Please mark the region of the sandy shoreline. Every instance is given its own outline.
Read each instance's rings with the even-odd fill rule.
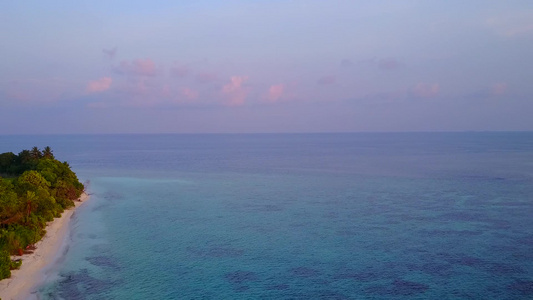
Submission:
[[[12,270],[11,277],[0,281],[0,298],[3,300],[14,300],[37,299],[37,296],[33,294],[36,288],[40,286],[46,279],[43,272],[46,266],[51,264],[59,258],[59,253],[65,245],[65,240],[69,231],[68,225],[72,215],[77,207],[81,205],[90,197],[85,193],[80,196],[80,201],[74,201],[75,207],[64,211],[60,218],[56,218],[47,225],[46,230],[47,232],[43,239],[36,244],[36,250],[31,254],[26,254],[20,257],[15,258],[22,258],[22,265],[19,270]]]

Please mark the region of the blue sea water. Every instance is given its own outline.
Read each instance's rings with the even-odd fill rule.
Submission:
[[[36,146],[51,146],[57,158],[68,161],[93,197],[77,210],[73,216],[68,250],[56,267],[57,275],[38,291],[42,299],[529,299],[533,298],[533,133],[365,133],[341,134],[166,135],[0,136],[0,152],[16,152]]]

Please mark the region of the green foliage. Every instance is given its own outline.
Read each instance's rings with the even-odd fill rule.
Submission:
[[[19,269],[22,264],[22,260],[13,260],[12,262],[11,260],[10,268],[11,270],[18,269]]]
[[[17,157],[14,153],[10,152],[6,153],[0,154],[0,173],[9,174],[15,173],[16,171],[14,168],[16,164],[15,164]]]
[[[8,252],[4,250],[0,250],[0,279],[7,278],[11,276],[11,260],[10,256]]]
[[[8,178],[0,178],[0,279],[10,277],[10,270],[20,267],[20,262],[11,260],[10,255],[20,254],[27,247],[34,244],[44,236],[46,223],[59,216],[65,209],[74,205],[73,200],[79,198],[85,187],[79,181],[76,175],[67,163],[56,160],[50,147],[46,147],[43,151],[34,146],[31,150],[23,150],[17,156],[11,152],[0,154],[0,175]]]
[[[50,184],[39,172],[32,170],[28,171],[25,171],[22,175],[17,178],[16,183],[16,190],[20,193],[18,194],[23,194],[28,191],[36,192],[42,189],[46,189],[50,187]]]

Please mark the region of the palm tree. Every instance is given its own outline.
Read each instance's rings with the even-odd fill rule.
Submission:
[[[31,191],[27,191],[27,192],[24,198],[25,198],[26,202],[26,207],[27,217],[28,219],[30,215],[33,209],[34,211],[35,207],[35,203],[37,199],[37,197],[35,193]]]
[[[33,147],[31,151],[30,150],[31,158],[34,159],[38,159],[42,157],[42,153],[41,152],[38,148],[39,147]]]
[[[52,149],[48,146],[46,146],[43,150],[42,154],[44,158],[48,158],[53,159],[54,157]]]
[[[18,158],[19,162],[23,164],[28,162],[31,158],[31,154],[29,150],[23,150],[18,154]]]

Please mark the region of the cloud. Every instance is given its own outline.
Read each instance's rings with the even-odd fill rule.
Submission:
[[[533,24],[524,24],[511,28],[510,28],[504,31],[504,35],[508,36],[509,37],[521,36],[525,35],[529,35],[533,34]]]
[[[189,68],[187,66],[179,65],[174,65],[174,66],[170,68],[170,75],[174,77],[183,78],[187,77],[191,72]]]
[[[146,78],[136,78],[123,83],[120,89],[120,91],[131,96],[146,96],[149,94],[153,94],[153,91],[158,89],[154,86],[154,82]]]
[[[231,82],[223,86],[222,93],[227,97],[228,101],[226,104],[230,106],[240,106],[244,104],[248,93],[242,86],[244,82],[248,80],[248,76],[231,76]]]
[[[241,89],[242,83],[243,83],[249,78],[246,76],[232,76],[231,78],[231,82],[223,87],[223,92],[226,93],[232,93]]]
[[[104,77],[97,80],[92,81],[87,84],[86,91],[90,93],[97,93],[105,91],[109,89],[110,89],[113,80],[109,77]]]
[[[328,85],[336,83],[336,76],[332,75],[327,75],[329,76],[325,76],[318,79],[317,84],[322,85]]]
[[[523,11],[517,12],[505,15],[501,15],[487,19],[486,23],[488,27],[492,29],[495,33],[502,36],[509,37],[529,36],[533,35],[533,10],[527,10]]]
[[[431,84],[423,83],[418,83],[412,90],[413,95],[420,98],[430,98],[434,97],[438,95],[440,91],[440,85],[436,83]]]
[[[11,89],[12,90],[8,90],[2,98],[6,98],[10,100],[25,102],[28,102],[32,100],[33,98],[31,94],[26,91],[22,90],[19,90]]]
[[[132,61],[121,61],[119,65],[114,68],[115,72],[125,75],[144,76],[156,76],[156,70],[155,63],[150,59],[137,59]]]
[[[347,68],[356,66],[360,68],[378,68],[379,70],[388,71],[394,70],[402,67],[402,63],[397,59],[393,57],[378,58],[378,57],[369,58],[360,60],[355,63],[348,59],[343,59],[340,64],[342,68],[343,67]]]
[[[102,51],[108,58],[113,59],[115,56],[117,51],[117,47],[115,47],[111,49],[102,49]]]
[[[0,82],[0,90],[1,97],[10,102],[23,105],[28,104],[26,105],[53,103],[64,100],[79,97],[83,93],[79,86],[73,85],[71,81],[63,78],[51,77],[52,78],[38,79],[22,79],[12,80],[5,82]]]
[[[377,65],[379,69],[384,70],[393,70],[399,68],[401,65],[396,59],[392,58],[386,58],[384,59],[380,59],[377,61]]]
[[[283,84],[276,84],[278,85],[274,85],[270,86],[267,97],[267,100],[271,102],[277,102],[283,96],[285,88],[285,85]]]
[[[493,96],[497,96],[502,95],[506,93],[508,88],[508,84],[506,83],[495,83],[491,88],[491,93]]]
[[[194,100],[198,98],[199,93],[196,91],[186,87],[180,90],[180,92],[183,96],[189,100]]]

